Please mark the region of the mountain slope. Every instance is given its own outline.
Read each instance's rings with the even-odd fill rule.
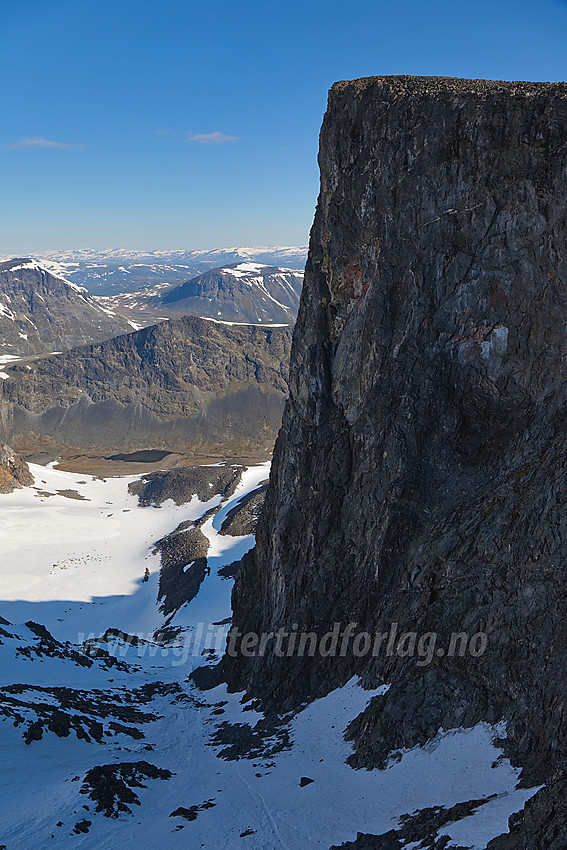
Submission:
[[[296,318],[303,279],[303,272],[246,262],[214,269],[190,280],[154,299],[153,304],[157,307],[231,321],[257,323],[274,322],[292,323]]]
[[[230,326],[193,316],[169,321],[92,346],[86,346],[65,354],[10,368],[0,388],[0,430],[16,449],[32,451],[42,444],[81,452],[108,453],[117,450],[160,448],[174,451],[224,454],[270,452],[280,423],[287,386],[287,372],[291,335],[287,327]]]
[[[289,632],[298,626],[319,636],[353,623],[367,649],[325,657],[323,653],[289,657],[271,647],[261,655],[235,649],[223,666],[233,687],[263,698],[278,711],[325,694],[359,672],[367,686],[390,685],[350,726],[351,766],[382,769],[413,748],[434,742],[438,733],[500,722],[505,751],[522,770],[522,787],[542,788],[513,821],[513,837],[485,833],[475,846],[529,850],[563,850],[567,844],[566,776],[567,678],[566,667],[567,459],[565,337],[567,317],[567,85],[384,76],[340,83],[331,90],[320,145],[321,187],[290,365],[290,394],[276,446],[265,507],[258,525],[257,548],[242,562],[233,597],[235,635]],[[400,833],[353,835],[349,848],[403,847]],[[400,635],[429,636],[430,658],[395,640],[394,624]],[[449,651],[453,634],[464,634],[465,653]],[[369,651],[365,635],[388,639]],[[484,651],[466,651],[480,635]]]
[[[478,849],[478,834],[495,834],[505,827],[508,814],[521,807],[531,791],[516,788],[517,774],[491,739],[491,729],[481,727],[443,736],[436,745],[406,753],[387,772],[352,770],[346,762],[351,750],[342,730],[383,688],[367,691],[354,680],[294,715],[268,717],[221,685],[204,693],[195,684],[196,673],[207,674],[222,652],[230,619],[230,565],[253,545],[253,536],[233,537],[222,532],[223,523],[268,474],[268,463],[242,470],[222,465],[188,469],[186,498],[143,507],[130,492],[134,477],[102,479],[31,465],[37,484],[3,497],[0,547],[0,749],[4,782],[0,796],[0,845],[15,850],[66,850],[76,847],[134,850],[201,848],[214,850],[328,850],[361,829],[368,833],[384,832],[427,839],[430,848],[440,827],[463,847]],[[172,565],[156,550],[164,540],[183,540],[197,532],[206,551],[206,566],[195,583],[196,596],[167,618],[158,603],[159,586]],[[188,579],[195,567],[194,554],[179,546],[180,574]],[[389,848],[404,846],[390,835]]]
[[[108,339],[133,327],[125,318],[115,316],[109,311],[96,303],[95,299],[84,289],[71,282],[48,271],[35,260],[25,259],[15,259],[0,263],[0,359],[41,354],[70,349],[83,344]]]

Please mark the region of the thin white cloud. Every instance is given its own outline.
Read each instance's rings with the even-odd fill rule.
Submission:
[[[9,150],[23,148],[41,148],[64,149],[80,149],[86,146],[82,144],[60,142],[46,139],[41,137],[27,137],[3,146],[4,148]]]
[[[197,144],[212,145],[229,143],[239,141],[240,137],[228,135],[219,131],[215,131],[207,134],[195,134],[188,132],[186,136],[187,140]]]

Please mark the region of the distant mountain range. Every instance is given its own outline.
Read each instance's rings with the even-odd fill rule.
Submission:
[[[287,392],[287,370],[292,332],[303,282],[303,271],[246,260],[219,267],[177,284],[160,281],[140,292],[98,297],[63,274],[63,264],[47,260],[13,259],[0,265],[0,438],[27,453],[46,448],[55,452],[96,454],[153,449],[205,455],[267,455],[272,449]]]
[[[122,316],[116,315],[92,296],[89,292],[72,281],[50,272],[35,260],[27,258],[16,258],[0,264],[0,364],[24,356],[32,356],[71,349],[86,343],[100,341],[130,331],[138,326]]]
[[[227,264],[188,278],[189,264],[178,264],[175,268],[156,252],[155,266],[146,254],[147,264],[131,263],[130,278],[126,265],[115,268],[93,263],[93,252],[71,252],[59,261],[34,258],[14,258],[0,263],[0,368],[13,360],[58,352],[100,341],[168,319],[190,314],[230,322],[257,324],[293,324],[296,318],[303,281],[303,270],[248,260]],[[95,295],[78,281],[100,273],[107,281],[114,275],[121,283],[122,289],[112,295]],[[219,250],[206,252],[185,252],[195,256],[195,263],[206,264],[226,255],[249,252],[260,256],[263,249]],[[278,256],[300,264],[302,248],[271,249],[270,257]],[[146,282],[153,273],[155,281],[134,292],[128,289],[137,274]],[[160,279],[173,269],[183,273],[182,283]],[[88,253],[90,260],[81,256]]]
[[[89,249],[59,252],[51,251],[33,254],[44,267],[87,289],[93,294],[106,295],[133,291],[162,282],[174,283],[187,280],[211,269],[242,262],[252,262],[264,265],[303,270],[307,254],[307,247],[256,246],[248,247],[221,248],[203,251],[180,250],[168,251],[134,251],[117,249],[99,250]]]

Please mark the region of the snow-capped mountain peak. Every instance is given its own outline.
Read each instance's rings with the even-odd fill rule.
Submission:
[[[254,323],[294,323],[297,313],[303,281],[303,271],[248,261],[244,261],[215,268],[189,280],[155,299],[155,306],[162,306],[168,309],[213,318],[220,318],[232,321]]]
[[[5,261],[0,264],[0,270],[5,271],[14,272],[24,270],[32,270],[50,274],[58,279],[77,292],[84,293],[89,293],[86,288],[77,284],[65,277],[65,268],[59,263],[47,260],[40,262],[33,258],[13,258],[15,259]]]
[[[54,352],[72,348],[85,343],[99,341],[131,330],[133,326],[124,317],[117,317],[104,305],[99,305],[94,297],[85,288],[70,280],[53,264],[32,258],[13,258],[0,263],[0,357],[3,362],[12,362],[20,357]]]

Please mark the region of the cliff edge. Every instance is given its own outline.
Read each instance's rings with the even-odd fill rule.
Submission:
[[[254,550],[243,561],[233,596],[234,630],[261,633],[305,628],[320,635],[351,622],[372,635],[392,628],[448,639],[453,633],[486,634],[488,647],[479,657],[433,657],[427,665],[399,655],[283,658],[270,647],[263,657],[225,657],[224,672],[233,688],[244,688],[279,710],[319,696],[359,673],[368,686],[389,682],[389,692],[375,699],[350,728],[353,767],[382,767],[393,752],[431,740],[439,730],[507,721],[506,753],[523,769],[523,783],[546,785],[513,820],[513,844],[491,842],[491,847],[561,849],[567,842],[564,775],[567,684],[567,602],[564,589],[567,570],[567,381],[567,85],[380,76],[333,86],[320,137],[321,187],[291,357],[290,389]]]

